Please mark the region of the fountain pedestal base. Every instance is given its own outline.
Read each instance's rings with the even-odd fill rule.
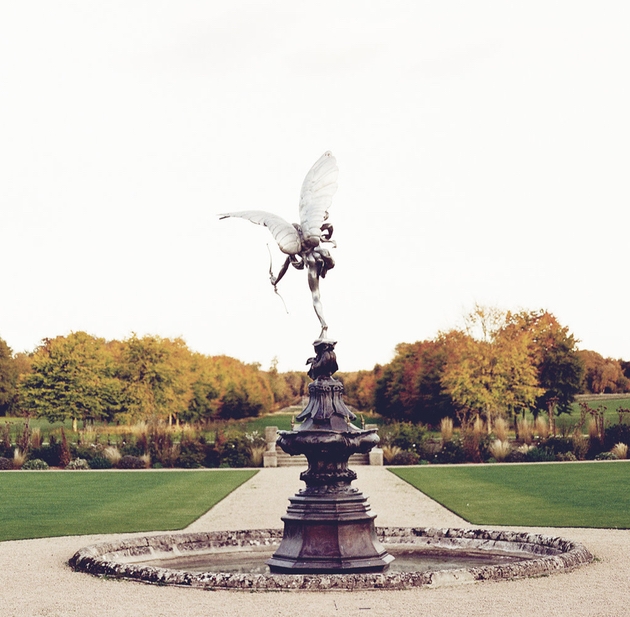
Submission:
[[[284,518],[284,535],[280,546],[268,563],[272,573],[325,573],[380,572],[386,569],[393,559],[380,543],[375,532],[374,521],[376,515],[371,512],[366,498],[354,488],[349,491],[335,494],[301,492],[289,499],[291,503]]]

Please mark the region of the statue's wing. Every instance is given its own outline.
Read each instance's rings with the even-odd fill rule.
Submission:
[[[271,232],[281,251],[289,255],[295,255],[299,253],[301,249],[300,237],[296,228],[281,217],[264,211],[251,210],[249,211],[243,211],[227,213],[219,215],[221,219],[232,217],[243,218],[257,224],[266,226]]]
[[[318,246],[321,235],[321,226],[328,217],[328,210],[331,205],[333,196],[337,189],[338,170],[335,157],[327,150],[313,166],[307,174],[302,186],[299,208],[299,213],[304,243],[310,246]]]

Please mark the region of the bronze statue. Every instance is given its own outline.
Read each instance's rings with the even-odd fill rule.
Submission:
[[[221,214],[219,218],[237,217],[246,219],[254,223],[265,226],[270,230],[280,249],[287,257],[277,276],[270,271],[270,280],[277,294],[277,285],[287,271],[290,265],[299,270],[306,268],[315,312],[321,325],[320,341],[326,339],[328,327],[324,317],[319,287],[319,279],[325,277],[327,272],[334,267],[334,262],[328,250],[321,245],[327,243],[335,244],[332,239],[333,227],[327,223],[328,211],[337,188],[338,169],[333,154],[327,150],[312,167],[306,176],[302,186],[299,206],[300,224],[290,224],[281,217],[264,211],[252,210]]]

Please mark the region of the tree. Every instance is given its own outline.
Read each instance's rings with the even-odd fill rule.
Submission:
[[[3,339],[0,339],[0,415],[3,416],[10,412],[15,405],[17,394],[17,384],[19,372],[18,366],[13,356],[11,349]]]
[[[269,412],[274,402],[273,393],[266,374],[262,372],[257,364],[245,364],[236,359],[225,356],[210,357],[197,355],[194,362],[192,390],[193,394],[189,404],[186,417],[195,420],[211,420],[250,417]]]
[[[181,338],[171,339],[149,335],[139,338],[135,334],[120,344],[118,374],[123,384],[123,404],[122,417],[126,420],[146,420],[151,418],[171,422],[178,414],[187,410],[193,395],[192,385],[194,377],[192,370],[193,355]]]
[[[585,390],[594,394],[623,392],[628,390],[629,381],[624,372],[620,361],[609,358],[605,358],[600,354],[594,351],[586,350],[579,350],[578,355],[584,366],[584,375],[583,386]]]
[[[441,335],[442,342],[448,350],[441,381],[442,385],[460,411],[465,415],[478,414],[486,418],[489,431],[496,417],[513,415],[527,409],[531,409],[542,392],[538,384],[536,369],[531,360],[529,351],[530,337],[527,331],[507,327],[510,315],[491,308],[476,306],[472,313],[467,316],[464,329],[456,329]]]
[[[336,376],[344,385],[344,397],[347,404],[361,411],[369,411],[374,409],[374,399],[376,384],[376,378],[377,372],[380,372],[380,367],[376,367],[370,371],[365,370],[353,372],[347,372],[337,373]]]
[[[585,367],[576,348],[577,341],[567,328],[560,325],[556,317],[547,311],[541,310],[513,314],[508,312],[506,330],[514,329],[529,335],[529,349],[533,364],[536,368],[539,384],[543,391],[536,401],[536,410],[549,410],[555,406],[558,413],[569,413],[575,396],[580,391]]]
[[[79,419],[111,419],[120,405],[120,384],[115,375],[115,363],[104,339],[94,337],[84,332],[77,332],[69,335],[44,340],[42,344],[33,354],[31,372],[22,377],[19,387],[19,398],[21,408],[28,413],[47,418],[51,421],[71,419],[75,422]]]
[[[431,424],[437,424],[442,417],[454,415],[454,408],[450,394],[443,389],[441,380],[444,367],[447,360],[447,349],[442,338],[432,341],[422,341],[411,344],[403,343],[396,346],[396,355],[390,364],[375,372],[374,400],[375,410],[380,414],[393,419]]]

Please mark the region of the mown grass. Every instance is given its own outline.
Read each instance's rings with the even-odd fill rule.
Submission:
[[[470,523],[482,525],[612,528],[630,528],[630,461],[585,463],[518,465],[520,464],[446,467],[414,467],[389,469],[394,473]]]
[[[172,471],[132,472],[118,471],[96,472],[83,471],[79,472],[0,472],[0,541],[71,535],[100,534],[146,531],[158,531],[182,529],[191,523],[255,474],[256,470],[206,470],[202,471]]]

